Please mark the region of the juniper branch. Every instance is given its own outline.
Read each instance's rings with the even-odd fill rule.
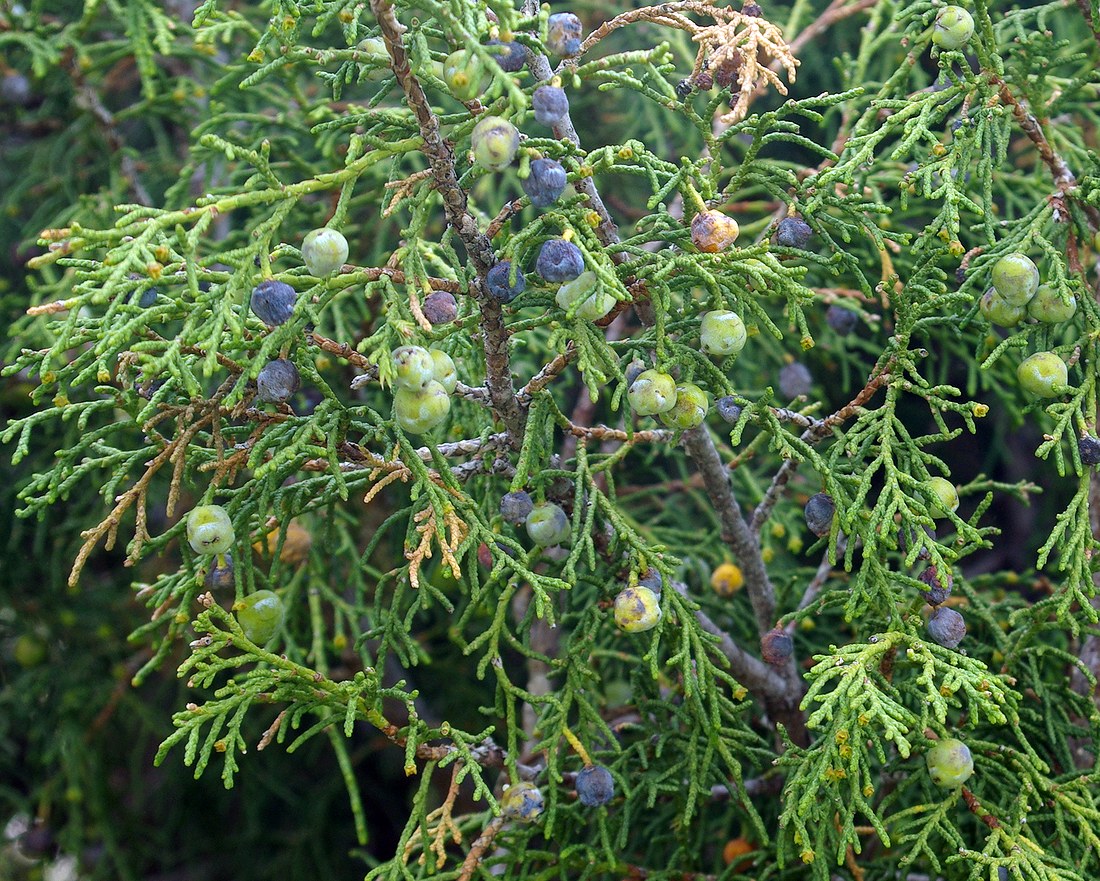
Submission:
[[[478,278],[474,287],[481,316],[482,343],[486,362],[486,382],[494,407],[513,436],[513,443],[518,447],[524,431],[524,417],[517,401],[511,373],[508,332],[505,327],[500,303],[490,295],[486,286],[486,276],[496,261],[491,241],[479,230],[477,221],[468,209],[467,196],[459,184],[455,169],[453,152],[440,133],[439,122],[410,66],[402,38],[404,27],[397,21],[391,0],[371,0],[371,8],[377,20],[392,63],[392,68],[406,96],[407,101],[415,116],[424,142],[423,148],[432,169],[436,190],[442,198],[448,223],[464,245]]]

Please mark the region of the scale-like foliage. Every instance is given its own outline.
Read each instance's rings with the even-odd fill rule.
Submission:
[[[155,763],[240,785],[263,748],[295,755],[323,742],[349,800],[347,839],[368,878],[846,878],[1089,879],[1100,869],[1096,702],[1097,398],[1100,322],[1093,284],[1100,220],[1096,4],[967,5],[973,35],[944,37],[939,1],[856,0],[729,7],[702,0],[588,9],[575,46],[561,9],[488,0],[141,3],[30,4],[0,13],[0,62],[12,152],[1,196],[25,246],[4,374],[22,402],[6,422],[21,517],[78,519],[68,589],[124,567],[143,615],[121,685],[147,689],[175,666],[189,696],[159,726]],[[1032,302],[1004,329],[983,296],[1011,254],[1035,261],[1057,321]],[[974,773],[956,789],[937,788],[924,764],[929,749],[950,736],[969,747]],[[185,523],[196,505],[221,505],[233,526],[229,554],[206,554]],[[267,645],[238,620],[242,599],[274,590],[287,614]],[[748,332],[737,355],[710,354],[699,320],[713,310],[737,312]],[[11,706],[37,688],[31,627],[13,624]],[[1043,399],[1027,395],[1017,366],[1043,351],[1068,369]],[[372,830],[378,794],[363,783],[390,755],[408,782],[388,781],[389,841]],[[654,420],[635,380],[644,369],[666,375],[678,406]],[[616,794],[602,807],[578,800],[576,774],[594,763],[609,769]],[[335,229],[349,244],[345,263],[320,273],[305,233]],[[561,164],[569,184],[550,204],[533,205],[539,158]],[[406,345],[446,354],[458,373],[426,386]],[[537,89],[562,87],[571,107],[536,122]],[[504,493],[528,493],[544,528],[500,508]],[[300,381],[273,400],[261,371],[273,360]],[[123,847],[112,843],[99,871],[134,877]],[[803,504],[823,491],[836,509],[830,520],[803,519]],[[584,275],[545,268],[553,249],[578,254]],[[36,609],[13,590],[10,620],[27,621]],[[543,810],[517,804],[518,785],[536,786]],[[71,811],[67,849],[84,840],[83,818]]]

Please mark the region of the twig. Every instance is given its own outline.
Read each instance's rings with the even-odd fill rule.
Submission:
[[[1060,197],[1065,198],[1073,198],[1077,183],[1075,176],[1061,155],[1054,150],[1045,135],[1039,122],[1026,106],[1013,95],[1005,81],[995,73],[989,73],[990,82],[998,88],[998,94],[1001,100],[1010,107],[1017,122],[1025,134],[1035,145],[1042,160],[1049,168]],[[1100,214],[1095,207],[1082,201],[1081,205],[1089,219],[1090,232],[1096,233],[1100,227]]]
[[[457,881],[469,881],[477,870],[484,855],[505,823],[504,817],[496,817],[490,821],[481,834],[473,843],[463,862],[462,868]]]
[[[491,240],[478,229],[477,219],[468,210],[467,195],[458,183],[452,150],[441,134],[438,121],[419,82],[412,72],[402,38],[404,29],[395,16],[391,0],[371,0],[371,8],[377,20],[392,63],[392,69],[405,94],[408,105],[415,115],[435,182],[435,189],[441,195],[448,224],[462,242],[477,274],[475,290],[481,317],[482,342],[486,360],[487,384],[493,405],[512,435],[512,443],[518,446],[523,435],[524,417],[516,399],[509,357],[509,335],[504,325],[501,304],[489,294],[485,283],[487,274],[496,262]]]
[[[559,354],[547,364],[519,391],[517,396],[522,406],[527,406],[536,394],[551,383],[577,356],[577,350],[574,342],[570,340],[564,352]]]
[[[750,530],[733,493],[728,470],[723,464],[705,425],[687,432],[683,436],[684,446],[703,478],[705,490],[720,520],[722,538],[732,550],[744,573],[746,587],[755,616],[758,632],[762,636],[774,626],[776,608],[775,592],[764,563],[757,535]],[[784,680],[784,688],[781,694],[765,695],[765,706],[772,721],[783,724],[792,740],[800,745],[808,742],[804,716],[799,707],[802,689],[793,653],[785,665],[777,670]]]
[[[701,474],[706,492],[720,520],[722,536],[742,568],[760,635],[772,628],[775,617],[776,603],[774,591],[756,538],[743,516],[730,484],[729,473],[721,459],[705,425],[684,433],[683,446]]]

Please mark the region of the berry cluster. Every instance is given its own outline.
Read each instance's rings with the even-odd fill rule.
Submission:
[[[457,386],[457,373],[453,360],[443,351],[436,349],[429,350],[416,346],[404,346],[392,351],[391,359],[394,370],[394,413],[397,424],[404,431],[415,434],[423,434],[440,425],[450,412],[451,396]]]

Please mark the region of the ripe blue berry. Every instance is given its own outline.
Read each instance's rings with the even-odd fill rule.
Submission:
[[[1082,464],[1089,467],[1100,465],[1100,439],[1087,435],[1080,437],[1078,444],[1078,449]]]
[[[983,316],[992,323],[1002,327],[1009,328],[1013,327],[1020,323],[1028,314],[1028,305],[1012,305],[999,294],[995,288],[991,287],[984,293],[979,302],[979,310]]]
[[[968,11],[958,6],[945,6],[938,14],[935,21],[932,39],[935,44],[942,48],[951,50],[960,49],[968,43],[974,32],[974,20]]]
[[[569,111],[569,102],[565,90],[557,86],[549,85],[543,85],[536,89],[532,96],[532,104],[536,122],[542,125],[553,126],[561,122]]]
[[[189,544],[195,553],[210,556],[223,554],[231,548],[235,538],[234,530],[228,514],[223,507],[216,505],[195,506],[190,512],[186,522],[186,533]]]
[[[451,357],[446,353],[437,349],[429,350],[433,363],[433,373],[432,378],[444,388],[448,395],[453,393],[457,385],[457,373],[455,365]]]
[[[653,369],[643,371],[629,387],[627,396],[631,407],[638,415],[656,415],[670,410],[676,404],[677,394],[675,381],[670,375]]]
[[[496,116],[485,116],[475,126],[471,135],[471,140],[475,163],[491,170],[501,170],[507,167],[514,158],[519,146],[519,133],[515,126],[503,118]]]
[[[515,284],[510,283],[510,277],[512,269],[512,264],[510,260],[504,260],[499,262],[490,269],[486,278],[487,290],[494,298],[503,303],[508,303],[525,290],[525,281],[523,273],[517,270]]]
[[[457,303],[455,297],[448,291],[436,291],[425,298],[422,309],[424,315],[433,326],[447,324],[455,320],[457,316]]]
[[[736,220],[728,217],[716,210],[707,210],[694,215],[690,225],[692,241],[697,249],[705,253],[715,253],[726,250],[733,245],[739,234],[739,226]]]
[[[776,627],[766,633],[761,639],[761,652],[763,660],[770,664],[778,666],[784,664],[791,656],[793,652],[793,639],[782,627]]]
[[[502,498],[500,504],[500,511],[503,518],[508,522],[518,526],[526,521],[529,514],[533,511],[534,505],[532,498],[527,492],[521,490],[505,494]]]
[[[515,73],[522,70],[526,61],[526,51],[523,45],[516,41],[504,41],[497,39],[492,39],[487,42],[486,46],[490,48],[494,58],[503,71],[510,73]]]
[[[933,782],[937,785],[947,788],[956,788],[963,785],[972,775],[974,770],[973,761],[969,748],[959,740],[954,738],[948,738],[940,741],[928,751],[926,758],[927,766]]]
[[[571,13],[557,13],[550,16],[548,22],[548,33],[546,43],[547,48],[554,54],[563,57],[571,57],[579,54],[581,47],[581,38],[583,27],[579,18]]]
[[[662,612],[657,594],[648,588],[641,586],[624,588],[614,599],[614,618],[617,626],[625,632],[632,633],[645,632],[657,626],[661,620]]]
[[[939,604],[932,613],[927,623],[927,631],[930,638],[941,646],[952,649],[956,648],[965,636],[967,631],[965,621],[960,613],[953,609]]]
[[[776,229],[775,239],[777,244],[786,247],[801,249],[805,248],[813,234],[812,228],[803,220],[797,217],[786,217],[779,222]]]
[[[829,534],[836,509],[835,503],[829,494],[822,492],[811,496],[804,508],[804,519],[810,531],[820,538]]]
[[[530,172],[527,178],[521,180],[521,185],[523,190],[531,200],[531,204],[536,207],[546,207],[557,201],[563,193],[567,183],[567,176],[564,167],[555,160],[542,158],[530,162]]]
[[[441,424],[446,418],[449,412],[451,399],[446,390],[440,383],[430,379],[422,389],[398,388],[394,396],[394,412],[397,423],[403,431],[415,434],[423,434]]]
[[[918,580],[927,585],[930,589],[920,594],[930,606],[938,606],[945,602],[950,595],[953,584],[953,576],[949,569],[941,576],[936,566],[930,564],[918,575]],[[939,638],[934,641],[939,642]]]
[[[12,72],[0,77],[0,103],[18,106],[25,106],[31,102],[33,94],[30,82],[23,74]]]
[[[324,277],[340,270],[348,258],[349,248],[347,240],[339,231],[328,228],[314,229],[304,237],[302,249],[303,260],[311,275],[318,277]]]
[[[526,529],[531,540],[541,547],[549,547],[564,543],[569,539],[571,532],[571,526],[568,518],[564,511],[556,504],[544,502],[535,505],[526,518]]]
[[[624,373],[626,382],[628,386],[634,382],[646,368],[644,363],[640,359],[634,358],[627,366]]]
[[[536,261],[536,273],[549,283],[561,283],[575,280],[584,270],[584,261],[582,253],[576,245],[563,239],[550,239],[543,243]]]
[[[924,486],[925,492],[930,495],[932,499],[929,509],[931,516],[938,519],[947,517],[949,513],[956,511],[959,504],[959,497],[956,487],[946,478],[936,476],[928,479]]]
[[[576,774],[575,785],[578,799],[583,805],[591,807],[606,805],[614,796],[614,780],[607,768],[599,765],[589,765]]]
[[[204,586],[208,589],[225,589],[234,587],[234,565],[231,553],[227,553],[216,559],[215,564],[210,567],[204,578]]]
[[[1077,309],[1076,297],[1069,293],[1065,300],[1053,286],[1044,284],[1039,286],[1033,299],[1028,303],[1027,312],[1033,318],[1044,323],[1059,323],[1070,320],[1075,314]]]
[[[504,792],[499,802],[502,814],[505,818],[518,820],[524,822],[534,822],[543,812],[545,807],[544,798],[541,792],[534,784],[527,782],[521,782],[509,786]]]
[[[444,62],[442,79],[454,97],[463,102],[471,101],[480,93],[484,72],[481,57],[461,49],[450,54]]]
[[[677,385],[675,402],[671,408],[659,414],[660,420],[668,427],[679,430],[688,430],[698,427],[704,420],[709,408],[709,403],[705,392],[697,385],[690,383]]]
[[[813,385],[813,377],[807,367],[799,362],[792,362],[781,369],[778,378],[779,391],[783,397],[790,399],[803,395],[807,396],[811,393]]]
[[[826,321],[830,327],[840,335],[847,335],[856,330],[860,323],[860,315],[853,310],[837,305],[831,305],[826,312]]]
[[[264,646],[270,641],[282,624],[285,612],[284,603],[278,595],[269,590],[260,590],[244,598],[235,607],[238,622],[246,638],[257,646]]]
[[[597,321],[607,315],[616,304],[615,297],[601,287],[594,272],[586,271],[573,280],[561,285],[555,296],[555,303],[565,312],[571,311],[575,317],[590,321]]]
[[[1017,380],[1022,389],[1031,395],[1041,398],[1055,397],[1062,394],[1068,382],[1068,372],[1065,362],[1054,352],[1039,352],[1025,359],[1017,368]]]
[[[649,568],[646,572],[641,575],[638,580],[638,585],[650,589],[660,598],[663,590],[663,577],[657,569],[653,568]]]
[[[426,349],[416,346],[402,346],[392,352],[391,357],[395,372],[394,384],[399,388],[407,389],[413,391],[422,391],[435,377],[435,362],[431,353]]]
[[[277,359],[269,362],[263,367],[257,377],[257,397],[260,401],[268,403],[282,403],[286,401],[300,388],[301,382],[299,371],[293,362],[283,359]]]
[[[267,325],[273,327],[283,324],[291,318],[297,298],[296,291],[287,283],[275,280],[267,280],[256,286],[251,293],[250,304],[252,312]]]
[[[716,403],[716,409],[723,420],[730,424],[735,424],[741,416],[742,408],[736,402],[733,396],[726,396],[719,399]]]
[[[724,310],[714,310],[704,314],[701,320],[700,340],[703,351],[711,355],[726,356],[737,354],[743,349],[747,339],[747,332],[743,321],[735,312]]]
[[[1028,257],[1020,252],[1002,256],[992,268],[992,283],[998,294],[1011,305],[1024,306],[1030,301],[1037,291],[1040,281],[1038,269]]]

